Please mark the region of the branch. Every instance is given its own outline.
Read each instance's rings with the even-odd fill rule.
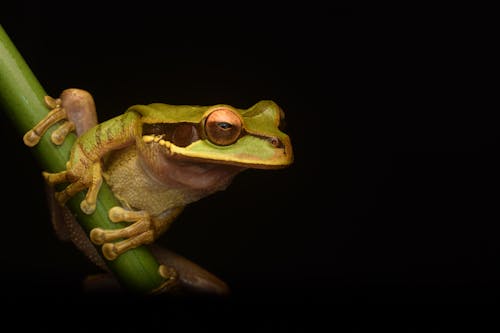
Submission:
[[[46,115],[48,111],[42,99],[46,93],[0,24],[0,105],[20,134],[20,138]],[[159,264],[146,247],[139,247],[125,252],[113,261],[104,260],[124,288],[136,293],[148,293],[159,287],[165,281],[158,273]],[[87,234],[94,228],[115,229],[123,226],[109,221],[107,213],[110,208],[119,204],[107,185],[103,183],[99,193],[96,211],[90,215],[83,214],[79,206],[84,197],[84,193],[80,193],[68,201],[67,205],[72,211]],[[54,145],[49,139],[52,129],[49,130],[32,150],[42,169],[52,172],[64,170],[73,144],[76,138],[74,134],[68,136],[61,146]]]

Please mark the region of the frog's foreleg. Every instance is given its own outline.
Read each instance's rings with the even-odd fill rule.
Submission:
[[[75,177],[73,173],[69,171],[64,171],[56,173],[50,173],[43,171],[42,174],[48,184],[53,185],[61,183],[70,183],[67,187],[60,191],[55,193],[55,199],[63,206],[71,197],[88,187],[88,190],[83,201],[80,203],[80,207],[85,214],[90,214],[95,210],[98,192],[102,184],[102,167],[100,162],[95,162],[90,167],[90,172],[86,177],[82,178]]]
[[[62,204],[77,193],[87,188],[88,190],[80,206],[83,212],[87,214],[92,214],[96,208],[97,196],[103,181],[102,176],[102,157],[110,151],[122,148],[132,144],[135,140],[137,128],[136,123],[138,115],[132,112],[129,112],[97,125],[87,130],[80,136],[77,139],[71,150],[69,161],[66,164],[66,171],[55,173],[49,173],[45,172],[43,175],[49,184],[54,185],[60,183],[70,183],[66,188],[56,194],[57,200]],[[76,122],[74,126],[78,126]]]
[[[109,212],[109,217],[112,222],[132,222],[134,223],[124,228],[113,230],[106,230],[99,228],[94,228],[90,233],[90,240],[94,243],[102,246],[102,251],[105,258],[109,260],[114,260],[121,254],[132,248],[147,244],[151,244],[159,235],[166,231],[171,224],[182,211],[184,207],[178,207],[170,209],[156,216],[151,216],[147,211],[135,211],[127,210],[121,207],[113,207]],[[126,238],[123,240],[112,242],[122,238]]]

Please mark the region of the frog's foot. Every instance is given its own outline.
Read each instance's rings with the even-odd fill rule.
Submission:
[[[92,165],[90,174],[85,178],[78,178],[70,171],[65,171],[54,173],[42,172],[43,175],[46,181],[49,185],[55,185],[61,183],[69,182],[70,184],[65,188],[59,192],[55,193],[55,198],[62,206],[72,197],[79,192],[87,188],[88,190],[83,201],[81,202],[80,206],[82,211],[87,214],[91,214],[95,211],[98,193],[102,183],[101,166],[101,162],[97,162]]]
[[[148,247],[160,265],[159,270],[160,275],[165,279],[164,284],[152,292],[156,294],[166,292],[170,292],[176,284],[168,284],[168,275],[174,270],[178,275],[178,285],[179,289],[174,289],[182,294],[211,294],[223,296],[230,294],[229,286],[223,281],[197,264],[180,255],[173,252],[165,248],[158,244],[151,244]]]
[[[160,264],[158,270],[159,275],[164,279],[164,282],[150,293],[154,294],[167,293],[178,287],[180,282],[179,273],[173,267],[167,266],[163,264]]]
[[[52,110],[38,123],[24,135],[23,140],[27,146],[32,147],[36,145],[49,127],[60,121],[67,119],[67,114],[65,109],[61,107],[62,100],[59,98],[55,99],[49,96],[45,96],[44,100],[46,105]],[[52,134],[51,141],[59,146],[63,141],[67,134],[74,129],[74,125],[68,121],[64,121]]]
[[[51,126],[59,122],[61,124],[51,133],[51,141],[57,145],[61,145],[69,133],[75,131],[78,136],[97,124],[97,120],[94,101],[91,95],[85,90],[70,88],[62,92],[60,98],[55,99],[49,96],[44,96],[44,102],[50,110],[48,114],[36,125],[24,135],[23,140],[27,146],[32,147],[39,143],[40,139]]]
[[[130,249],[143,245],[152,243],[155,238],[155,232],[150,214],[145,211],[130,211],[118,206],[110,209],[109,214],[109,219],[113,222],[132,222],[134,223],[121,229],[109,230],[105,230],[101,228],[93,228],[90,233],[90,238],[92,242],[98,245],[102,245],[102,251],[105,258],[109,260],[114,260],[121,254]],[[125,237],[125,239],[113,243],[111,242]]]

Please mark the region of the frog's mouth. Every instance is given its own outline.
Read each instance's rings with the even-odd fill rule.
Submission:
[[[226,164],[247,168],[272,169],[285,167],[293,161],[293,155],[288,136],[284,135],[280,138],[273,136],[265,136],[248,132],[244,129],[232,145],[219,145],[211,142],[205,133],[202,124],[194,123],[161,123],[149,124],[145,123],[142,129],[142,143],[162,147],[164,155],[171,159],[186,161],[193,161],[197,163]],[[228,153],[229,148],[231,153]]]
[[[224,189],[235,175],[245,169],[241,166],[224,164],[216,161],[209,161],[187,157],[182,154],[177,154],[171,150],[176,148],[171,142],[165,140],[163,135],[144,135],[142,140],[142,144],[137,145],[142,168],[154,179],[165,185],[174,188],[185,188],[194,189],[211,192]]]

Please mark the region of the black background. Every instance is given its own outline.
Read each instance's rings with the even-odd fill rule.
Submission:
[[[233,309],[241,305],[305,308],[313,304],[433,304],[496,303],[499,273],[498,222],[498,125],[492,117],[499,106],[486,103],[494,91],[485,79],[493,77],[488,62],[494,50],[486,35],[491,29],[492,21],[449,11],[403,11],[396,13],[353,8],[282,7],[277,9],[244,6],[217,11],[199,7],[185,8],[119,4],[116,8],[30,5],[29,9],[20,5],[0,17],[3,26],[49,95],[56,96],[67,87],[80,87],[93,93],[101,121],[122,113],[129,105],[155,102],[209,105],[223,102],[243,109],[262,99],[273,99],[286,111],[287,129],[294,147],[295,163],[288,169],[273,171],[249,170],[238,176],[227,190],[190,205],[160,242],[226,280],[233,292],[229,300],[212,302]],[[16,211],[3,219],[1,248],[2,282],[12,294],[64,303],[90,301],[79,289],[80,280],[95,269],[71,246],[58,242],[51,229],[39,167],[6,118],[1,116],[5,178],[3,208]],[[164,303],[149,300],[162,308]]]

